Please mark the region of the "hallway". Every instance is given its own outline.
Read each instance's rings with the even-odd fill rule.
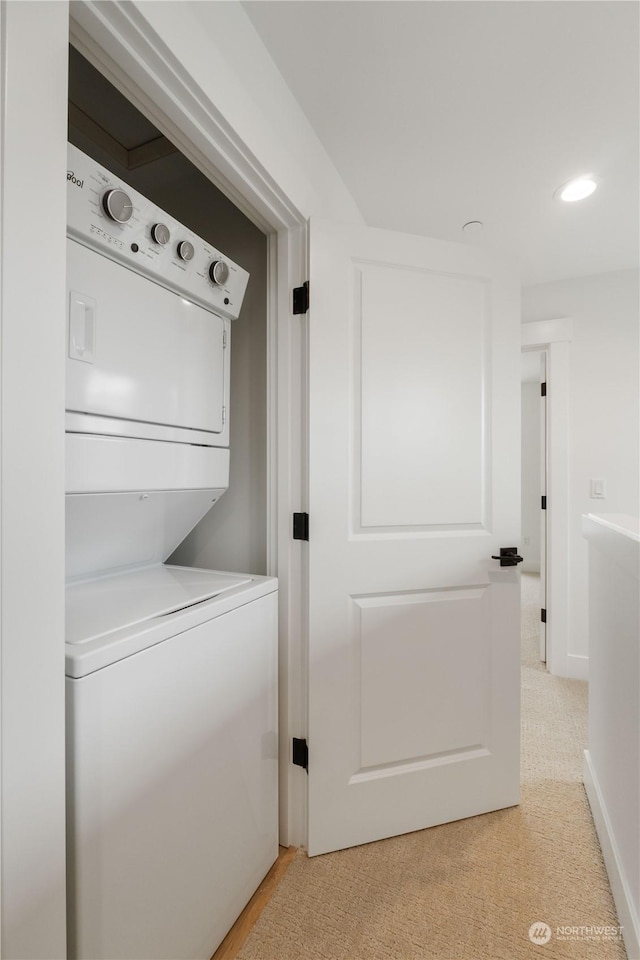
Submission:
[[[315,858],[299,853],[237,956],[242,960],[522,960],[539,956],[548,960],[625,960],[624,946],[617,936],[617,920],[582,781],[582,754],[586,741],[587,693],[586,683],[549,676],[537,656],[539,577],[523,573],[522,656],[522,797],[520,806]],[[528,937],[531,926],[550,926],[550,941],[535,943]]]

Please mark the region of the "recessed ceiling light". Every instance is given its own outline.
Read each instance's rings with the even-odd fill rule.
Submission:
[[[594,192],[597,186],[596,181],[591,178],[585,177],[570,181],[564,184],[555,191],[554,197],[559,198],[567,202],[572,202],[586,198]]]

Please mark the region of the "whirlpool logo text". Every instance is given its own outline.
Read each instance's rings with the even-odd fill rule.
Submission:
[[[67,170],[67,181],[72,183],[82,189],[84,185],[84,180],[78,179],[75,175],[74,171]]]

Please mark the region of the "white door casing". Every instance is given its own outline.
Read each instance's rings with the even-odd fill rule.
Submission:
[[[570,351],[572,336],[572,319],[559,318],[551,320],[523,323],[521,329],[522,350],[544,350],[546,359],[546,414],[547,480],[545,602],[547,613],[545,628],[546,666],[551,674],[586,679],[586,675],[576,670],[576,664],[571,664],[567,651],[569,628],[568,594],[569,574],[569,389]]]
[[[547,377],[546,369],[547,363],[547,356],[544,350],[540,355],[540,412],[539,416],[540,432],[539,448],[540,456],[540,489],[545,505],[540,511],[540,606],[545,612],[543,621],[541,612],[539,627],[539,659],[546,664],[547,658],[546,627],[547,595],[547,510],[546,506],[548,450],[547,441],[547,404],[546,399]],[[544,385],[544,393],[541,386]]]
[[[519,797],[519,573],[491,558],[501,547],[518,546],[520,515],[520,347],[519,286],[487,250],[373,229],[310,221],[309,416],[309,854],[313,855],[516,804]]]

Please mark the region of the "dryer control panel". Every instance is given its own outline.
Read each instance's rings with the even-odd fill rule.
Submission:
[[[117,178],[73,145],[69,144],[67,176],[68,196],[68,236],[90,248],[221,316],[236,320],[240,312],[249,274],[218,250],[177,221],[159,207]]]

